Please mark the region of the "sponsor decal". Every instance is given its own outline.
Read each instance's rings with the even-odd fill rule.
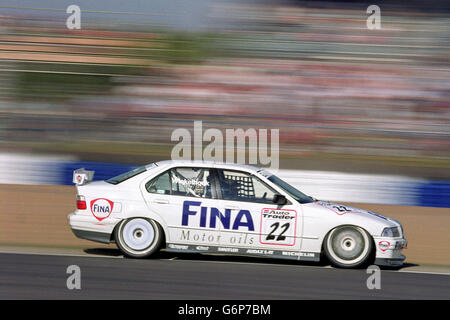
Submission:
[[[245,253],[249,254],[253,254],[266,255],[273,255],[274,253],[274,251],[272,250],[256,249],[249,249],[245,251],[247,252]]]
[[[291,219],[295,219],[295,216],[291,215],[291,212],[290,212],[286,210],[282,210],[270,209],[266,208],[262,210],[262,212],[263,218],[267,219],[271,218],[272,219],[287,219],[287,220]]]
[[[220,235],[213,231],[200,232],[193,230],[186,230],[184,229],[180,231],[178,238],[181,241],[185,241],[197,243],[215,244],[224,243],[232,245],[251,245],[255,242],[252,236],[246,233],[238,233],[222,234]]]
[[[339,215],[343,215],[347,213],[366,213],[380,218],[384,220],[387,220],[387,218],[379,214],[369,211],[361,209],[343,205],[325,201],[319,201],[316,203],[334,212]]]
[[[94,217],[99,221],[101,221],[109,217],[112,211],[114,206],[114,202],[105,198],[98,198],[91,201],[90,204],[91,211]]]
[[[214,232],[197,232],[193,230],[188,230],[182,229],[179,235],[179,240],[184,241],[199,243],[219,243],[220,237],[220,235],[219,235]]]
[[[222,247],[218,247],[217,250],[219,252],[237,253],[239,252],[239,249],[237,248],[232,248]]]
[[[291,256],[302,257],[313,258],[315,257],[315,253],[307,252],[303,252],[287,251],[283,251],[282,250],[281,255],[286,256]]]
[[[283,209],[263,208],[261,212],[260,239],[260,244],[279,245],[291,246],[295,245],[296,238],[297,218],[297,213],[295,210]]]
[[[334,212],[339,215],[342,215],[351,212],[362,212],[362,211],[352,207],[348,207],[343,205],[333,203],[324,201],[319,201],[316,203]]]
[[[380,241],[378,244],[381,251],[384,252],[389,249],[390,243],[389,241]]]
[[[195,179],[182,179],[176,176],[172,176],[172,183],[190,187],[192,186],[199,187],[204,187],[209,186],[209,183],[206,181],[202,181]]]
[[[198,220],[198,227],[207,228],[207,221],[209,220],[208,228],[216,228],[219,221],[224,229],[239,230],[246,229],[249,231],[254,231],[254,225],[251,214],[248,210],[240,210],[232,220],[231,209],[226,209],[222,213],[218,208],[212,207],[210,208],[202,206],[200,201],[183,201],[182,224],[184,226],[194,226]],[[190,219],[191,215],[197,217],[199,213],[199,219]]]
[[[187,245],[181,245],[173,244],[169,244],[168,247],[173,249],[180,250],[188,250],[189,248],[189,246]]]

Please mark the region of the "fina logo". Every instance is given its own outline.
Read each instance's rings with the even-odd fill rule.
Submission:
[[[389,249],[390,243],[391,242],[385,241],[380,241],[379,244],[380,249],[383,253],[384,252]]]
[[[113,209],[114,203],[111,201],[107,199],[103,198],[97,198],[99,199],[95,199],[90,202],[91,211],[95,218],[99,221],[101,221],[109,217]]]
[[[240,228],[246,228],[250,231],[254,231],[254,225],[251,214],[248,210],[240,210],[235,217],[231,220],[231,209],[226,209],[223,214],[218,208],[212,207],[210,208],[202,206],[200,201],[184,201],[183,204],[182,221],[182,225],[185,226],[193,225],[192,221],[189,223],[190,216],[197,216],[195,223],[204,228],[207,228],[207,219],[209,215],[209,228],[216,228],[217,220],[219,220],[223,227],[223,229],[228,229],[237,230]],[[191,210],[192,207],[195,211]]]

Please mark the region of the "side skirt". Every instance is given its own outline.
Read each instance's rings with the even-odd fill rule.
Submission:
[[[305,261],[309,261],[320,262],[320,254],[313,252],[305,252],[282,250],[262,249],[240,248],[234,247],[202,245],[182,244],[167,243],[165,250],[168,252],[176,252],[199,253],[209,253],[233,255],[239,255],[259,257],[277,258],[282,259]]]

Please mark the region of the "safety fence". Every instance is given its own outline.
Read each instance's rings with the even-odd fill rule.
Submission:
[[[303,192],[318,199],[333,201],[383,204],[450,208],[450,181],[444,181],[412,178],[403,176],[347,173],[323,171],[289,170],[280,169],[277,173],[279,177]],[[94,180],[104,180],[137,167],[127,164],[79,161],[72,157],[6,154],[0,154],[0,183],[5,184],[61,185],[72,185],[72,174],[75,169],[82,168],[95,171]]]

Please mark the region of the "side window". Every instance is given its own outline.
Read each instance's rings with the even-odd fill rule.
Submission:
[[[274,195],[278,193],[258,178],[250,174],[238,171],[228,170],[222,170],[218,169],[218,176],[223,200],[247,201],[252,202],[273,204],[273,201]]]
[[[175,168],[170,170],[171,176],[171,187],[172,195],[188,196],[192,197],[205,198],[212,198],[211,191],[211,183],[210,168],[179,167],[181,168]]]
[[[146,185],[146,189],[149,193],[164,194],[170,194],[171,192],[170,176],[169,171],[166,171],[166,172],[149,181]]]

